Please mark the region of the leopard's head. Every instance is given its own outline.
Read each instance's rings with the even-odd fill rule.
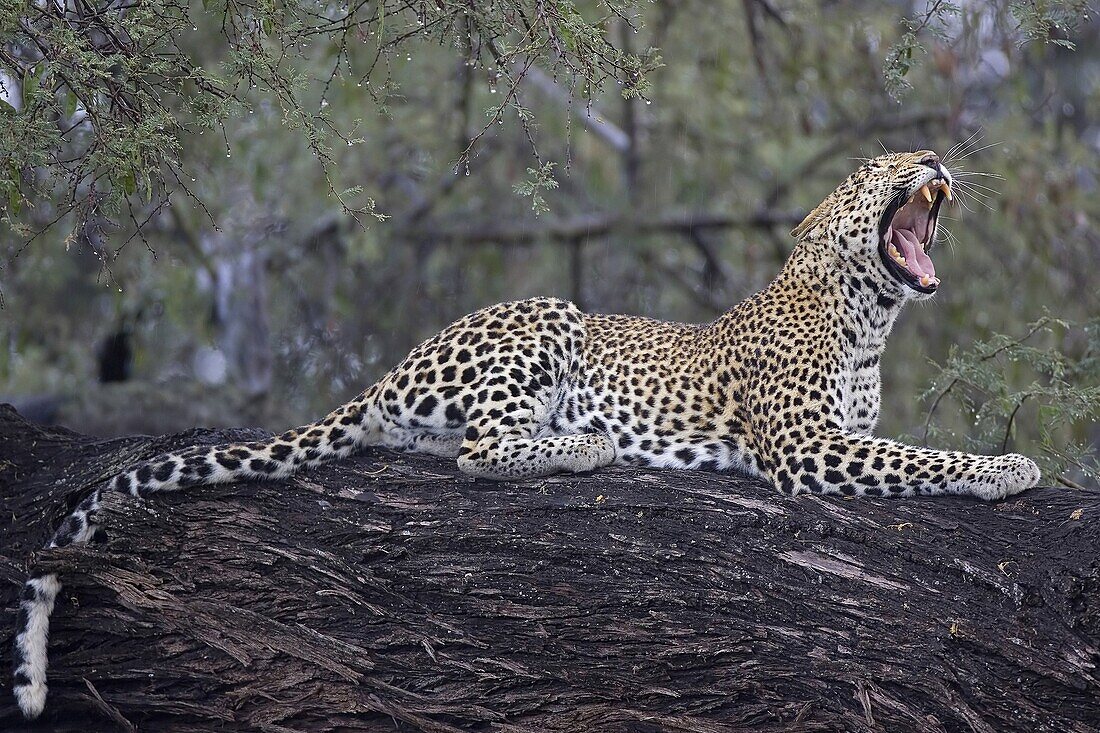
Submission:
[[[854,172],[791,232],[795,239],[830,245],[841,260],[862,263],[866,269],[909,297],[922,299],[935,293],[940,283],[928,253],[935,244],[938,216],[943,200],[951,200],[953,179],[933,151],[923,150],[909,153],[890,153],[871,159]]]

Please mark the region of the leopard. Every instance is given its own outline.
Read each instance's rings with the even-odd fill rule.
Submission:
[[[48,547],[87,542],[97,534],[96,513],[103,489],[145,498],[169,490],[250,479],[280,479],[369,445],[455,459],[459,471],[477,479],[520,482],[553,474],[585,472],[612,465],[738,472],[761,478],[783,493],[855,497],[964,496],[1000,500],[1034,486],[1041,477],[1036,463],[1021,454],[981,455],[919,447],[872,435],[881,412],[881,361],[887,338],[903,305],[932,298],[941,285],[929,253],[937,243],[940,209],[952,200],[953,176],[934,151],[888,153],[865,161],[792,230],[794,247],[772,283],[709,323],[682,324],[635,316],[590,314],[565,300],[543,297],[496,304],[466,315],[416,347],[377,382],[318,421],[259,441],[188,448],[143,461],[112,477],[82,501],[57,529]],[[35,719],[45,706],[48,619],[61,586],[56,572],[28,578],[21,597],[15,647],[14,692],[25,717]]]

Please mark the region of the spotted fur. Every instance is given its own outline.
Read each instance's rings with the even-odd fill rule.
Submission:
[[[138,496],[184,487],[255,478],[284,478],[301,469],[346,456],[360,446],[382,446],[455,458],[461,471],[480,478],[510,480],[595,469],[612,463],[682,469],[736,469],[764,478],[784,492],[885,496],[958,494],[996,500],[1035,485],[1040,475],[1034,463],[1021,455],[985,456],[918,448],[870,435],[880,413],[880,359],[896,316],[905,303],[930,296],[893,276],[879,252],[888,206],[936,179],[951,180],[932,152],[880,156],[857,170],[792,232],[799,242],[774,282],[709,324],[687,325],[626,316],[585,314],[568,301],[540,298],[494,305],[464,317],[417,347],[377,383],[318,422],[262,441],[181,450],[141,463],[111,479],[109,488]],[[44,706],[48,618],[60,586],[54,574],[27,581],[15,645],[15,694],[26,717],[36,717]],[[51,546],[87,541],[95,527],[96,492],[58,529]]]

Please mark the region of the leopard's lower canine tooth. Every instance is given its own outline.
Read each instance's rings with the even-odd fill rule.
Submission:
[[[931,278],[927,275],[922,275],[920,279],[920,284],[927,287],[931,283]]]
[[[929,204],[934,200],[929,189],[927,185],[921,186],[920,192]]]

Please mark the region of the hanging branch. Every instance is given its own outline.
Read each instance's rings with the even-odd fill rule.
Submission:
[[[11,103],[0,103],[0,200],[6,202],[0,220],[31,241],[35,234],[34,204],[44,199],[71,200],[64,217],[78,233],[92,214],[87,194],[93,181],[97,189],[96,214],[109,218],[123,212],[138,229],[177,190],[201,203],[179,179],[192,177],[181,155],[183,135],[223,129],[225,121],[245,110],[256,94],[269,94],[290,127],[300,129],[325,178],[329,194],[351,218],[380,217],[367,190],[340,185],[332,143],[356,144],[326,110],[325,96],[336,83],[356,80],[381,108],[395,88],[388,61],[423,44],[453,46],[471,71],[511,74],[505,99],[486,127],[502,119],[527,71],[538,67],[582,80],[588,94],[597,93],[606,81],[620,81],[628,94],[643,94],[652,61],[616,49],[601,30],[603,21],[619,11],[607,8],[584,19],[569,0],[441,0],[431,3],[408,0],[356,0],[349,5],[301,0],[284,3],[214,0],[194,10],[188,0],[151,0],[120,6],[113,0],[85,0],[67,5],[26,3],[0,11],[0,78],[17,82]],[[192,33],[214,20],[225,66],[215,74],[190,54]],[[313,79],[299,71],[313,54],[330,52],[332,60],[324,79]],[[361,67],[351,47],[366,44],[375,50]],[[531,119],[521,114],[520,122],[534,147]]]

